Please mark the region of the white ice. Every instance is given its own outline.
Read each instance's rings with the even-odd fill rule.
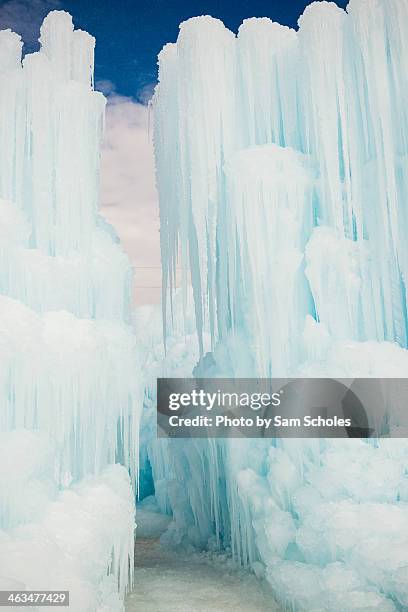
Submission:
[[[177,42],[165,47],[159,57],[159,81],[154,98],[154,139],[160,204],[164,291],[172,286],[177,258],[191,272],[199,350],[203,356],[206,330],[212,335],[212,353],[201,360],[201,376],[289,376],[406,377],[408,370],[407,334],[408,226],[406,203],[408,199],[408,79],[407,74],[408,4],[400,0],[351,0],[346,13],[331,2],[313,2],[300,18],[298,32],[263,19],[246,19],[235,36],[218,20],[206,16],[183,22]],[[230,546],[235,559],[254,568],[260,562],[284,609],[309,611],[396,610],[408,607],[407,474],[408,447],[404,439],[375,441],[282,440],[274,441],[166,441],[148,453],[153,474],[160,474],[159,498],[166,489],[164,508],[175,516],[167,541],[207,546],[214,541],[221,547]],[[168,343],[178,336],[167,323],[165,330]],[[189,278],[186,272],[183,285],[187,292]],[[164,321],[170,307],[164,301]],[[396,417],[389,428],[400,427]]]
[[[109,225],[98,215],[100,142],[103,135],[105,98],[93,89],[94,38],[74,28],[69,14],[55,10],[46,17],[41,29],[39,52],[26,55],[21,62],[22,40],[10,30],[0,32],[0,499],[0,580],[2,588],[69,589],[74,612],[118,612],[124,609],[123,598],[133,581],[134,496],[138,463],[138,420],[143,398],[136,341],[130,325],[131,268]]]

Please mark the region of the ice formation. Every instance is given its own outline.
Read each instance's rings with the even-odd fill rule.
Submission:
[[[407,220],[403,204],[407,196],[406,147],[407,118],[406,114],[407,78],[399,58],[404,58],[407,5],[399,0],[389,2],[352,0],[346,13],[332,3],[315,2],[306,9],[297,32],[264,19],[245,19],[236,38],[217,20],[205,16],[182,23],[177,44],[168,44],[160,54],[160,82],[155,95],[155,140],[161,207],[164,281],[173,277],[179,242],[183,267],[190,266],[196,301],[198,330],[207,316],[216,339],[224,336],[231,329],[243,329],[259,340],[258,327],[262,326],[265,344],[255,347],[259,371],[277,374],[278,365],[272,365],[274,351],[290,359],[281,366],[285,371],[303,358],[298,347],[285,347],[287,326],[296,325],[308,312],[326,324],[326,296],[321,293],[335,286],[344,289],[339,311],[331,314],[340,327],[336,334],[347,338],[397,341],[401,346],[407,346],[406,283],[408,255],[405,238]],[[265,307],[272,304],[275,318],[283,324],[282,339],[270,337],[281,325],[265,325]],[[275,266],[279,269],[265,279],[264,266]],[[331,282],[324,283],[326,265],[330,267]]]
[[[209,328],[214,346],[209,368],[202,359],[201,374],[224,376],[296,376],[405,377],[408,370],[407,334],[408,232],[408,77],[403,63],[408,51],[408,4],[403,0],[351,0],[346,12],[329,2],[314,2],[303,12],[297,32],[266,19],[245,19],[236,36],[211,17],[194,18],[182,24],[177,43],[166,45],[159,57],[159,83],[154,96],[154,139],[160,204],[164,291],[172,286],[177,258],[191,271],[200,354],[204,354],[203,333]],[[185,540],[204,546],[211,542],[230,547],[236,559],[255,568],[260,564],[285,609],[306,611],[399,610],[408,608],[408,534],[407,441],[383,439],[379,440],[168,441],[153,444],[149,457],[153,474],[165,485],[159,496],[163,510],[172,511],[175,518],[167,536],[180,544]],[[169,305],[163,300],[164,320]]]
[[[171,511],[167,493],[170,477],[170,464],[164,455],[161,463],[163,440],[158,440],[156,434],[156,394],[157,378],[165,376],[186,377],[190,376],[199,359],[194,320],[193,302],[191,292],[188,293],[184,302],[179,291],[173,302],[173,315],[167,317],[166,325],[173,333],[168,337],[166,351],[163,344],[163,329],[159,305],[138,307],[134,313],[134,326],[138,341],[144,385],[144,405],[140,428],[140,453],[139,496],[142,500],[154,492],[159,503],[159,510],[165,514]],[[206,346],[210,345],[209,335],[205,334]]]
[[[74,27],[67,12],[51,12],[41,27],[40,51],[21,58],[22,39],[10,30],[0,31],[0,497],[0,580],[2,588],[71,589],[72,610],[83,612],[123,610],[123,596],[133,576],[134,501],[131,486],[135,484],[137,465],[138,414],[141,401],[135,338],[130,328],[130,266],[107,223],[98,214],[99,186],[99,150],[103,129],[105,98],[93,89],[94,38]]]

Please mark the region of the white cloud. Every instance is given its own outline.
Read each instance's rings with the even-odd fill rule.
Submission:
[[[161,281],[158,198],[155,186],[153,147],[148,131],[149,111],[147,107],[137,103],[131,99],[113,94],[108,99],[105,142],[102,152],[102,189],[101,193],[102,213],[115,228],[133,264],[136,268],[135,297],[136,303],[159,302]],[[157,287],[154,289],[136,288],[138,287]]]
[[[39,32],[42,21],[50,11],[61,8],[62,4],[60,0],[8,0],[0,6],[0,30],[9,28],[21,35],[22,39],[30,49],[37,44],[39,36]]]

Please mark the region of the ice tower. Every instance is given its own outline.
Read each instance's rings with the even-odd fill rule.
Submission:
[[[133,573],[134,500],[131,488],[137,469],[139,388],[135,340],[129,328],[131,270],[129,264],[108,224],[98,215],[100,142],[103,130],[105,98],[93,89],[94,38],[87,33],[73,28],[71,17],[65,12],[51,12],[41,26],[40,51],[26,56],[21,64],[21,38],[10,30],[0,31],[0,440],[0,580],[2,588],[59,589],[71,590],[71,607],[77,612],[95,610],[123,610],[122,599]]]
[[[160,54],[160,82],[155,95],[155,137],[162,224],[166,232],[162,238],[165,283],[172,279],[179,241],[183,263],[190,268],[196,297],[197,323],[199,331],[207,317],[216,339],[245,326],[256,348],[259,372],[277,375],[300,362],[300,341],[287,348],[288,326],[310,314],[339,339],[394,341],[407,346],[406,284],[408,256],[405,241],[407,218],[403,204],[407,197],[407,118],[406,114],[407,78],[403,69],[407,3],[397,0],[391,2],[352,0],[346,13],[332,3],[314,2],[302,15],[298,32],[264,19],[248,19],[241,25],[237,38],[218,21],[205,16],[182,23],[177,44],[166,46]],[[282,325],[269,325],[264,309],[271,309]],[[264,267],[275,265],[283,277],[277,272],[266,275]],[[328,266],[331,282],[323,283]],[[277,352],[287,364],[278,365]],[[280,341],[276,336],[278,327],[283,332]]]
[[[408,371],[407,332],[408,233],[408,80],[405,66],[408,50],[408,4],[403,0],[351,0],[346,12],[329,2],[314,2],[303,12],[297,32],[266,19],[245,19],[236,36],[215,19],[203,16],[182,23],[177,43],[166,45],[159,57],[159,84],[154,95],[154,136],[160,205],[164,288],[171,286],[179,251],[183,268],[190,267],[200,348],[203,354],[202,331],[208,326],[212,335],[214,372],[222,376],[406,376]],[[408,446],[405,440],[360,441],[299,440],[204,442],[171,440],[151,445],[152,473],[167,471],[185,494],[166,499],[184,521],[177,536],[204,541],[208,534],[232,548],[234,557],[266,575],[287,610],[399,610],[408,608],[407,568],[408,480],[406,474]]]

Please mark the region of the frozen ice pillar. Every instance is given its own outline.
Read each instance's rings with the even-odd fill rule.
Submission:
[[[79,30],[74,30],[71,15],[62,11],[52,11],[45,19],[41,28],[41,34],[40,38],[41,48],[41,52],[45,54],[51,62],[58,77],[65,80],[71,79],[88,85],[93,87],[94,57],[95,39],[86,32]]]
[[[2,47],[3,79],[7,79],[7,87],[3,86],[0,98],[0,134],[4,159],[0,158],[0,196],[16,203],[33,220],[31,244],[50,254],[66,254],[71,250],[85,245],[96,216],[98,191],[99,150],[105,101],[101,93],[93,91],[94,38],[85,32],[74,31],[71,16],[64,12],[54,11],[47,16],[41,29],[41,51],[25,56],[22,71],[17,58],[18,41],[12,33],[3,31],[0,43]],[[15,96],[15,128],[6,122]]]
[[[165,47],[160,57],[160,80],[154,96],[155,145],[160,203],[164,286],[171,286],[179,251],[183,267],[190,266],[199,339],[208,324],[212,337],[212,355],[199,363],[203,370],[209,362],[209,377],[288,376],[359,377],[406,376],[408,353],[408,240],[408,75],[405,65],[408,35],[408,2],[399,0],[351,0],[346,12],[331,2],[313,2],[304,12],[296,32],[265,19],[246,19],[236,38],[218,22],[207,17],[184,22],[177,43]],[[237,559],[259,571],[261,563],[284,609],[340,611],[366,609],[390,612],[408,607],[408,591],[406,582],[408,531],[406,467],[408,450],[405,440],[231,440],[192,441],[188,448],[174,440],[153,447],[150,457],[153,471],[164,482],[167,473],[174,489],[185,492],[182,504],[162,488],[162,499],[176,511],[183,505],[184,526],[175,525],[178,534],[212,534],[231,548]]]
[[[127,259],[103,227],[98,215],[99,196],[100,146],[103,130],[105,99],[101,93],[93,90],[94,38],[85,32],[74,30],[71,17],[66,12],[52,11],[45,20],[41,30],[41,50],[25,56],[22,67],[20,59],[21,43],[19,37],[10,31],[0,32],[0,197],[18,209],[21,239],[18,245],[20,252],[15,253],[16,243],[7,239],[0,248],[0,291],[23,301],[38,312],[64,308],[80,316],[130,319],[127,290],[131,273]],[[0,223],[8,225],[4,214]],[[11,237],[5,228],[5,236]]]
[[[64,12],[53,11],[46,18],[41,29],[41,51],[25,56],[22,67],[19,58],[21,47],[20,38],[9,31],[0,32],[0,55],[4,64],[0,79],[0,170],[0,235],[0,309],[2,313],[2,365],[0,377],[0,395],[7,406],[0,415],[1,431],[24,427],[47,430],[61,446],[58,469],[61,482],[99,472],[119,456],[135,475],[136,463],[138,381],[134,380],[135,340],[126,323],[130,307],[130,265],[120,247],[99,220],[99,160],[105,98],[92,88],[94,39],[85,32],[74,31],[71,16]]]
[[[160,81],[155,93],[155,143],[162,224],[164,286],[170,286],[179,249],[183,267],[189,267],[196,298],[197,330],[201,338],[204,321],[208,321],[215,342],[226,335],[237,315],[236,277],[241,274],[243,286],[266,312],[269,292],[254,297],[247,262],[241,267],[240,253],[231,249],[235,236],[236,201],[231,201],[230,184],[226,171],[237,153],[249,156],[250,147],[273,144],[305,156],[313,177],[304,214],[307,221],[302,228],[302,258],[308,241],[308,273],[303,263],[299,268],[302,279],[296,286],[309,286],[309,295],[295,296],[295,311],[304,321],[308,314],[334,328],[333,321],[329,322],[318,282],[326,276],[325,263],[330,260],[331,285],[346,296],[338,301],[335,317],[342,317],[337,337],[394,341],[406,347],[408,322],[407,310],[408,256],[406,236],[408,224],[405,208],[408,181],[406,168],[408,123],[406,104],[408,85],[402,62],[408,18],[406,2],[352,0],[347,13],[330,2],[314,2],[303,12],[298,33],[265,19],[246,19],[236,39],[216,20],[204,17],[184,22],[176,45],[166,46],[160,57]],[[262,247],[249,254],[262,269]],[[210,32],[216,42],[209,53],[203,42]],[[250,191],[244,205],[250,211],[255,193]],[[247,237],[253,231],[248,214]],[[274,283],[274,274],[269,274],[269,285]],[[289,179],[285,182],[289,193],[292,187]],[[251,344],[259,345],[256,333]],[[317,244],[321,254],[315,258]]]
[[[107,609],[122,612],[124,593],[133,580],[134,496],[138,458],[138,427],[141,398],[136,342],[129,323],[131,306],[131,267],[110,226],[98,215],[100,143],[103,131],[105,100],[102,94],[93,90],[94,38],[87,33],[74,30],[70,15],[56,10],[48,15],[41,29],[41,51],[21,57],[21,38],[8,30],[0,33],[0,436],[3,452],[0,464],[0,562],[2,578],[10,585],[23,582],[25,588],[71,588],[71,607],[79,612]]]
[[[19,35],[9,30],[0,30],[0,47],[1,51],[0,60],[0,72],[6,72],[17,69],[21,67],[21,53],[23,44]]]
[[[234,154],[224,167],[226,182],[226,203],[231,231],[226,234],[223,253],[235,253],[237,258],[229,258],[227,272],[230,282],[227,295],[220,300],[221,304],[229,304],[229,311],[224,313],[217,309],[220,323],[229,319],[229,328],[236,331],[244,330],[247,337],[257,338],[255,360],[259,372],[263,375],[283,376],[294,367],[300,357],[297,339],[302,331],[302,318],[308,294],[307,284],[302,273],[303,254],[306,234],[310,231],[311,221],[310,215],[313,190],[313,174],[308,158],[292,149],[270,144],[245,149]],[[218,295],[226,291],[226,285],[219,286]]]

